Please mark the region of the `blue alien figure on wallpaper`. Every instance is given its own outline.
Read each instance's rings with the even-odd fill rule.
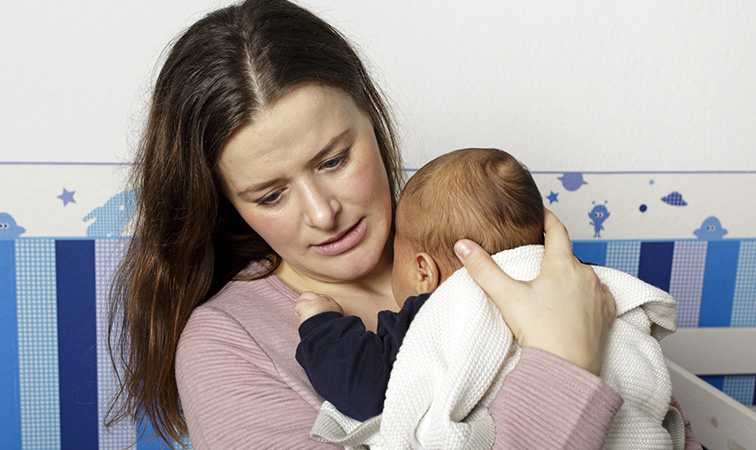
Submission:
[[[88,227],[86,233],[87,237],[120,237],[124,228],[130,220],[134,212],[136,190],[127,190],[119,193],[110,198],[104,205],[96,208],[87,214],[82,220],[86,222],[95,219]]]
[[[600,231],[604,229],[603,225],[604,221],[608,219],[610,215],[610,213],[604,204],[596,204],[593,202],[594,206],[588,215],[591,220],[590,225],[594,226],[594,238],[600,238]]]
[[[728,230],[723,228],[718,218],[714,216],[710,216],[704,220],[700,228],[693,231],[693,232],[699,239],[706,240],[721,239],[724,235],[728,233]]]
[[[686,206],[687,202],[683,198],[682,194],[676,191],[674,191],[666,196],[661,198],[662,201],[670,205],[675,206]]]
[[[562,186],[567,190],[570,191],[575,191],[579,189],[582,185],[589,184],[583,180],[583,174],[579,172],[566,172],[560,177],[557,179],[562,181]]]
[[[26,232],[25,228],[18,225],[13,217],[9,213],[2,212],[0,215],[0,238],[15,238]]]

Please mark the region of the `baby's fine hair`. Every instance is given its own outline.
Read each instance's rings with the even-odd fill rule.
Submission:
[[[402,210],[402,230],[408,242],[414,249],[427,252],[435,259],[444,277],[461,266],[453,251],[454,242],[462,238],[472,239],[492,254],[527,244],[543,244],[544,207],[542,198],[535,182],[527,168],[507,152],[498,149],[466,148],[445,154],[431,161],[412,176],[403,190],[399,205]]]

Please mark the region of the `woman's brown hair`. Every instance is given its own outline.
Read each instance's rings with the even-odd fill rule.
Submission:
[[[394,206],[401,186],[401,162],[388,108],[357,54],[340,33],[315,15],[289,2],[280,0],[250,0],[211,13],[191,26],[174,43],[156,80],[148,119],[133,168],[132,182],[139,193],[136,208],[134,234],[113,284],[109,334],[114,365],[119,371],[120,389],[112,405],[107,424],[129,417],[136,420],[149,420],[159,436],[171,445],[171,441],[181,441],[188,431],[181,410],[174,373],[176,348],[182,331],[193,309],[208,299],[252,261],[261,261],[270,273],[280,262],[280,258],[243,220],[223,194],[216,167],[222,148],[234,131],[250,123],[258,112],[298,86],[311,83],[337,88],[347,93],[371,118],[388,178]]]

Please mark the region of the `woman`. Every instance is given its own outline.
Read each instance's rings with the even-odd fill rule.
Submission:
[[[174,43],[156,83],[148,124],[135,167],[135,183],[140,190],[136,231],[115,285],[116,312],[123,312],[121,356],[125,370],[117,417],[146,415],[163,439],[180,441],[188,432],[194,448],[319,448],[308,436],[321,401],[293,357],[299,339],[292,305],[303,290],[325,293],[374,330],[377,311],[396,308],[390,285],[393,210],[401,182],[401,165],[387,108],[356,54],[337,31],[309,12],[281,0],[252,0],[214,12],[191,27]],[[571,254],[565,229],[551,214],[547,222],[547,254],[541,276],[529,284],[510,281],[476,245],[466,240],[456,245],[459,256],[488,293],[511,303],[504,317],[525,349],[519,367],[508,377],[490,411],[497,425],[496,446],[600,448],[622,399],[596,376],[614,305],[612,297]]]

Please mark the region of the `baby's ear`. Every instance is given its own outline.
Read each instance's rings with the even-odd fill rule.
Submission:
[[[417,274],[416,283],[416,294],[431,293],[438,287],[440,279],[440,272],[434,259],[427,253],[422,252],[415,255],[415,269]]]

